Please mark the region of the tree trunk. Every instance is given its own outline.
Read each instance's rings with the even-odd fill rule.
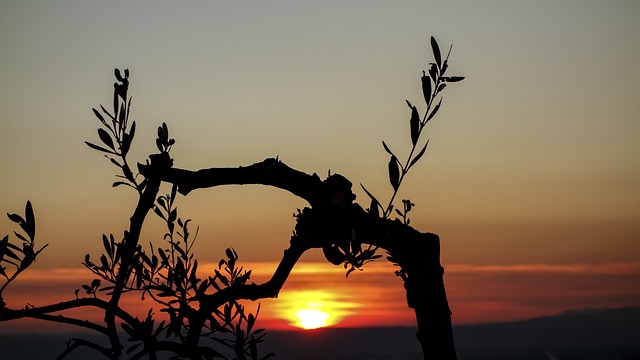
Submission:
[[[456,360],[456,356],[451,323],[451,314],[446,295],[443,278],[444,270],[440,263],[440,245],[438,236],[430,233],[422,234],[401,254],[392,254],[399,262],[401,267],[400,274],[403,278],[407,296],[407,304],[415,311],[418,329],[417,336],[422,348],[425,360]]]

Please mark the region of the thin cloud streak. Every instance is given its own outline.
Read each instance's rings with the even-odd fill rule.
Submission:
[[[539,264],[496,265],[479,265],[457,264],[451,264],[446,266],[446,273],[462,273],[485,272],[505,272],[512,273],[516,272],[547,273],[593,274],[612,275],[640,275],[640,263],[634,262],[624,262],[626,263],[576,264],[563,264],[559,265]]]
[[[640,275],[640,262],[577,264],[472,265],[468,264],[446,264],[445,281],[454,323],[463,324],[516,320],[552,314],[576,308],[629,306],[640,304],[640,291],[637,287],[637,280]],[[344,267],[317,262],[302,262],[295,267],[277,299],[264,299],[260,301],[261,309],[258,326],[274,329],[292,329],[292,314],[301,306],[294,300],[301,291],[311,292],[307,300],[313,300],[313,292],[326,294],[319,301],[324,301],[326,306],[342,302],[349,305],[347,309],[337,309],[331,326],[340,327],[386,326],[414,326],[414,312],[408,308],[401,280],[394,275],[395,267],[388,262],[380,261],[367,264],[363,271],[356,271],[346,278]],[[21,279],[7,288],[5,300],[11,307],[22,307],[28,302],[35,306],[72,299],[76,289],[93,280],[94,276],[83,268],[59,268],[55,269],[34,269],[24,273]],[[238,264],[253,272],[250,281],[260,283],[268,280],[276,269],[278,262],[245,262]],[[139,294],[130,294],[123,300],[141,316],[157,305],[150,300],[140,301]],[[15,327],[10,323],[0,323],[0,332],[29,331],[40,330],[42,322],[29,322],[21,327]],[[200,275],[204,277],[212,273],[217,264],[209,263],[200,265]],[[258,302],[246,302],[249,309],[257,307]]]

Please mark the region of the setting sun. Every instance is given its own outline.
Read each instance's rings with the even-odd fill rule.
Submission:
[[[329,318],[329,314],[323,311],[316,309],[303,309],[296,312],[295,314],[299,321],[299,326],[305,329],[314,329],[327,326],[327,321]]]
[[[311,291],[295,291],[283,292],[279,298],[279,302],[273,305],[277,308],[277,316],[288,321],[290,325],[298,328],[307,329],[313,329],[335,325],[339,323],[352,312],[349,310],[357,306],[340,295],[326,290],[313,290]]]

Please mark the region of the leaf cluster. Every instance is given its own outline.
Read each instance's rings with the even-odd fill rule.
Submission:
[[[0,275],[6,279],[0,288],[0,308],[5,306],[2,295],[5,288],[16,279],[18,275],[24,271],[35,262],[37,257],[48,245],[48,243],[39,249],[36,249],[35,239],[36,231],[35,216],[31,202],[27,200],[24,217],[18,214],[12,213],[7,214],[8,218],[19,226],[23,232],[13,231],[14,236],[23,243],[21,247],[10,241],[9,235],[4,236],[0,241]],[[7,268],[4,264],[13,266],[16,269],[10,274],[7,273]]]
[[[156,339],[162,335],[167,339],[175,339],[181,343],[187,343],[194,322],[199,320],[198,310],[206,296],[221,290],[246,284],[252,273],[237,265],[238,255],[231,247],[225,251],[226,258],[221,260],[212,275],[202,278],[198,271],[198,262],[192,251],[197,235],[192,236],[189,229],[190,219],[184,220],[178,216],[178,210],[175,206],[176,185],[169,194],[159,196],[153,209],[154,213],[165,222],[167,231],[163,238],[165,245],[156,249],[150,244],[148,253],[138,246],[127,290],[140,292],[143,300],[147,296],[160,306],[160,312],[168,315],[168,321],[161,321],[156,327],[153,314],[150,310],[146,319],[141,321],[132,323],[123,323],[122,328],[129,336],[128,340],[131,344],[127,351],[127,355],[137,351],[149,351],[151,339]],[[259,310],[255,314],[249,313],[237,300],[231,300],[207,315],[203,330],[198,336],[204,336],[230,349],[238,358],[259,359],[257,345],[263,341],[264,329],[254,329]],[[112,291],[116,281],[116,271],[120,266],[122,242],[115,242],[113,235],[103,236],[104,253],[100,257],[100,264],[92,263],[89,254],[85,258],[84,266],[111,285],[98,289],[101,283],[97,278],[89,285],[81,285],[86,293],[96,297],[99,291]],[[213,358],[226,358],[222,352],[208,348],[201,348],[202,356],[207,354]]]
[[[131,187],[140,192],[144,189],[145,181],[137,181],[127,161],[127,155],[130,149],[135,135],[136,127],[135,120],[129,126],[129,118],[132,98],[127,98],[127,94],[129,85],[129,69],[124,69],[124,77],[117,67],[114,71],[117,82],[114,83],[113,106],[112,112],[108,111],[104,106],[100,105],[100,111],[95,108],[91,109],[103,127],[97,129],[101,145],[86,141],[87,146],[102,153],[117,167],[121,170],[121,174],[116,175],[120,180],[113,183],[113,187],[123,185]]]

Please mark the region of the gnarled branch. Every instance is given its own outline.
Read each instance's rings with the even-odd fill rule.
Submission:
[[[180,192],[186,194],[197,189],[236,184],[259,184],[277,187],[306,200],[312,206],[299,214],[295,234],[278,268],[270,280],[260,285],[254,284],[232,287],[204,297],[199,310],[198,323],[193,332],[200,328],[208,315],[216,308],[231,300],[268,298],[277,295],[293,267],[305,250],[352,241],[352,236],[356,236],[359,243],[367,243],[386,250],[389,254],[389,260],[400,266],[399,274],[404,281],[408,306],[415,309],[418,327],[418,339],[423,347],[425,358],[456,359],[451,326],[451,314],[446,296],[443,279],[444,270],[440,263],[440,243],[437,235],[430,233],[422,233],[399,221],[383,218],[366,211],[353,202],[355,196],[351,189],[351,182],[339,174],[331,175],[322,182],[316,174],[309,175],[289,167],[276,159],[267,159],[249,166],[234,168],[213,168],[194,171],[171,168],[159,174],[160,180],[177,185]],[[147,170],[142,165],[139,172],[143,173]]]

